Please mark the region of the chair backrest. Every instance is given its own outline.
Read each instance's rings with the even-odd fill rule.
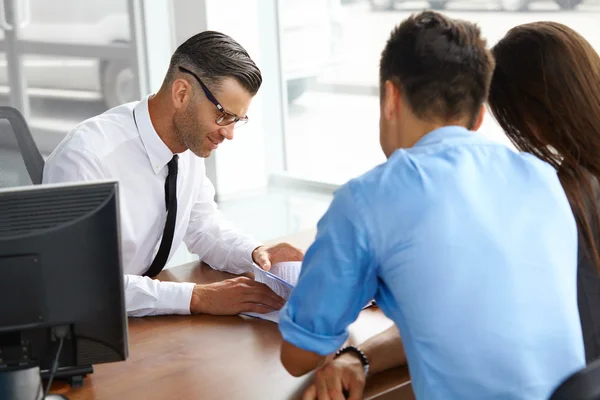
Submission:
[[[6,187],[21,186],[33,184],[40,184],[42,180],[44,160],[35,143],[31,133],[23,116],[18,110],[12,107],[0,106],[0,188]]]
[[[583,369],[573,374],[564,381],[560,385],[554,392],[550,398],[550,400],[600,400],[600,359],[589,364]]]

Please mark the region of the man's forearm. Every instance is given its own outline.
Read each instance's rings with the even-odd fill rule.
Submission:
[[[320,367],[333,359],[334,354],[324,356],[310,351],[304,350],[284,340],[281,349],[281,360],[282,364],[291,375],[298,377]]]
[[[392,368],[406,364],[406,357],[403,344],[397,327],[395,325],[373,337],[363,343],[358,347],[365,353],[370,365],[370,373],[377,373]]]

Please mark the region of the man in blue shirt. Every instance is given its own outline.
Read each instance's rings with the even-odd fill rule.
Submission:
[[[477,26],[429,11],[407,18],[392,33],[380,60],[381,91],[380,142],[389,161],[341,187],[318,227],[318,233],[304,260],[299,282],[280,316],[280,329],[284,339],[281,358],[288,371],[297,377],[327,362],[348,338],[347,327],[356,319],[362,307],[373,298],[400,329],[417,399],[544,399],[567,376],[585,365],[576,293],[577,235],[575,220],[554,169],[531,155],[515,152],[474,132],[481,124],[494,63]],[[318,397],[329,399],[329,394],[320,392]]]

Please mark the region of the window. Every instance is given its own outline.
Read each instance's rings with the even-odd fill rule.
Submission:
[[[0,39],[3,45],[0,55],[0,104],[17,107],[25,116],[39,148],[44,155],[48,155],[71,128],[80,122],[119,104],[139,99],[140,95],[136,54],[136,44],[132,40],[134,29],[131,16],[133,2],[129,0],[95,0],[91,1],[69,0],[3,0],[3,5],[0,9]]]
[[[551,20],[563,23],[578,31],[600,52],[600,38],[597,25],[600,20],[600,3],[594,0],[551,0],[535,2],[528,0],[484,0],[480,1],[458,0],[430,0],[426,2],[405,2],[389,0],[350,1],[334,0],[280,0],[280,20],[282,69],[288,97],[285,131],[287,173],[307,180],[338,184],[363,173],[386,160],[379,146],[379,111],[378,66],[380,54],[393,27],[410,15],[426,7],[443,8],[449,16],[478,22],[491,47],[514,25],[538,20]],[[509,143],[491,116],[487,115],[481,133],[501,142]]]

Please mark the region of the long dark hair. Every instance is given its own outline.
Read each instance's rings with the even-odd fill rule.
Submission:
[[[555,167],[576,219],[584,251],[582,255],[592,261],[600,272],[600,256],[595,236],[600,222],[595,190],[600,176],[600,57],[583,37],[565,25],[553,22],[537,22],[514,27],[492,50],[496,63],[489,95],[489,105],[492,113],[514,145],[520,150],[531,153]]]

